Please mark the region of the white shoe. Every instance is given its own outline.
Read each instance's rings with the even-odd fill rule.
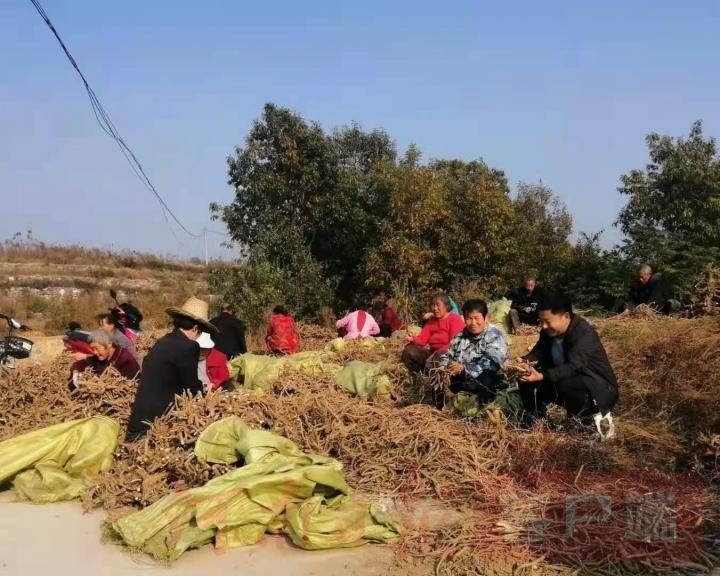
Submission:
[[[604,416],[599,412],[593,415],[593,417],[597,430],[602,440],[607,440],[611,439],[615,437],[615,428],[613,419],[611,411]],[[604,420],[607,424],[607,431],[603,431],[602,423]]]

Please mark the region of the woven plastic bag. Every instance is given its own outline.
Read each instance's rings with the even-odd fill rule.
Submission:
[[[12,480],[13,488],[19,499],[43,503],[74,499],[85,489],[87,478],[110,469],[118,441],[119,425],[112,419],[102,416],[96,416],[51,426],[12,438],[0,443],[0,485]]]

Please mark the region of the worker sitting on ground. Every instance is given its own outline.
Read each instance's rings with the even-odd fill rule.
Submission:
[[[203,331],[214,333],[218,330],[208,320],[208,304],[191,296],[180,309],[173,307],[166,310],[173,320],[174,330],[157,341],[145,358],[138,388],[132,408],[128,426],[127,441],[134,441],[144,435],[154,419],[164,414],[173,404],[175,396],[188,392],[195,394],[202,392],[203,386],[198,377],[199,347],[197,340]]]
[[[140,366],[142,366],[142,361],[137,351],[135,344],[125,333],[116,316],[111,313],[102,314],[98,317],[99,327],[110,335],[115,345],[128,351]]]
[[[542,295],[542,291],[537,285],[536,279],[534,275],[527,275],[524,279],[523,285],[518,287],[510,293],[511,306],[510,315],[513,327],[516,334],[520,329],[522,324],[536,326],[539,321],[537,307]]]
[[[405,326],[401,319],[393,308],[388,304],[386,300],[382,300],[373,306],[373,313],[377,320],[380,330],[380,335],[383,337],[390,337],[395,331],[403,330]]]
[[[427,320],[420,334],[414,338],[409,333],[405,338],[406,345],[401,358],[406,367],[413,372],[420,372],[433,366],[444,352],[448,350],[451,340],[464,329],[465,324],[460,316],[450,311],[450,300],[446,292],[438,292],[433,296],[432,301],[433,316]]]
[[[646,264],[638,270],[636,282],[631,287],[628,296],[628,300],[625,305],[625,309],[632,310],[637,306],[644,304],[649,306],[659,312],[665,314],[669,314],[672,310],[672,306],[666,281],[661,276],[654,274],[651,267]]]
[[[233,309],[230,304],[223,304],[220,314],[209,321],[220,331],[212,336],[216,350],[222,353],[230,359],[247,352],[245,324],[236,317]]]
[[[507,342],[504,333],[498,328],[488,322],[488,308],[485,300],[473,299],[464,303],[462,311],[466,327],[452,339],[449,349],[439,359],[439,366],[445,367],[451,376],[450,391],[456,394],[460,392],[468,392],[476,395],[480,404],[485,404],[493,400],[504,379],[500,372],[507,358]]]
[[[586,320],[574,314],[569,299],[560,295],[546,294],[538,307],[542,331],[538,342],[524,360],[537,363],[537,368],[529,366],[526,374],[520,377],[520,390],[526,412],[543,417],[547,403],[555,403],[565,408],[569,416],[588,417],[599,413],[603,418],[610,413],[618,399],[618,388],[617,381],[608,357],[597,332]]]
[[[353,312],[349,313],[335,323],[338,331],[338,335],[345,340],[354,340],[377,335],[380,333],[380,329],[374,317],[363,309],[361,308]]]
[[[102,330],[98,329],[90,334],[89,341],[93,354],[77,361],[71,366],[71,378],[69,384],[71,389],[79,388],[78,374],[89,370],[97,375],[102,375],[108,367],[113,366],[124,378],[135,379],[140,371],[139,365],[129,351],[116,345],[111,336]]]
[[[213,391],[229,380],[230,376],[227,364],[228,359],[227,356],[218,350],[210,335],[206,332],[202,332],[197,341],[200,351],[198,366],[198,377],[204,385],[206,391]]]
[[[288,312],[284,306],[279,305],[274,308],[267,329],[266,344],[270,353],[281,355],[287,355],[299,352],[300,348],[300,339],[296,329],[296,324],[294,319]]]

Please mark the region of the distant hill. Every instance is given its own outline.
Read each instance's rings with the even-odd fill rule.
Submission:
[[[135,252],[117,252],[73,246],[51,246],[32,242],[6,242],[0,245],[0,311],[23,319],[35,330],[49,334],[60,333],[71,319],[94,328],[96,315],[107,310],[113,303],[108,290],[114,287],[122,301],[129,299],[141,309],[146,319],[144,323],[148,328],[163,326],[168,319],[163,310],[170,305],[177,305],[190,295],[208,298],[204,264],[197,261],[184,261]]]

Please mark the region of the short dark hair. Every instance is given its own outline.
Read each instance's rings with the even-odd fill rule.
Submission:
[[[195,327],[200,325],[198,322],[190,318],[183,316],[177,315],[172,316],[173,322],[173,326],[177,329],[190,330]]]
[[[537,279],[536,275],[533,273],[529,273],[524,276],[523,281],[534,280],[536,281]]]
[[[463,317],[467,317],[471,312],[480,312],[486,318],[488,314],[488,308],[487,304],[484,300],[480,299],[470,299],[464,303],[462,307],[462,311]]]
[[[550,311],[554,314],[561,314],[566,312],[573,316],[573,308],[571,300],[567,295],[555,293],[546,293],[538,304],[538,311]]]
[[[273,312],[274,314],[278,314],[285,315],[285,316],[289,315],[287,310],[285,306],[281,305],[279,305],[274,307]]]

